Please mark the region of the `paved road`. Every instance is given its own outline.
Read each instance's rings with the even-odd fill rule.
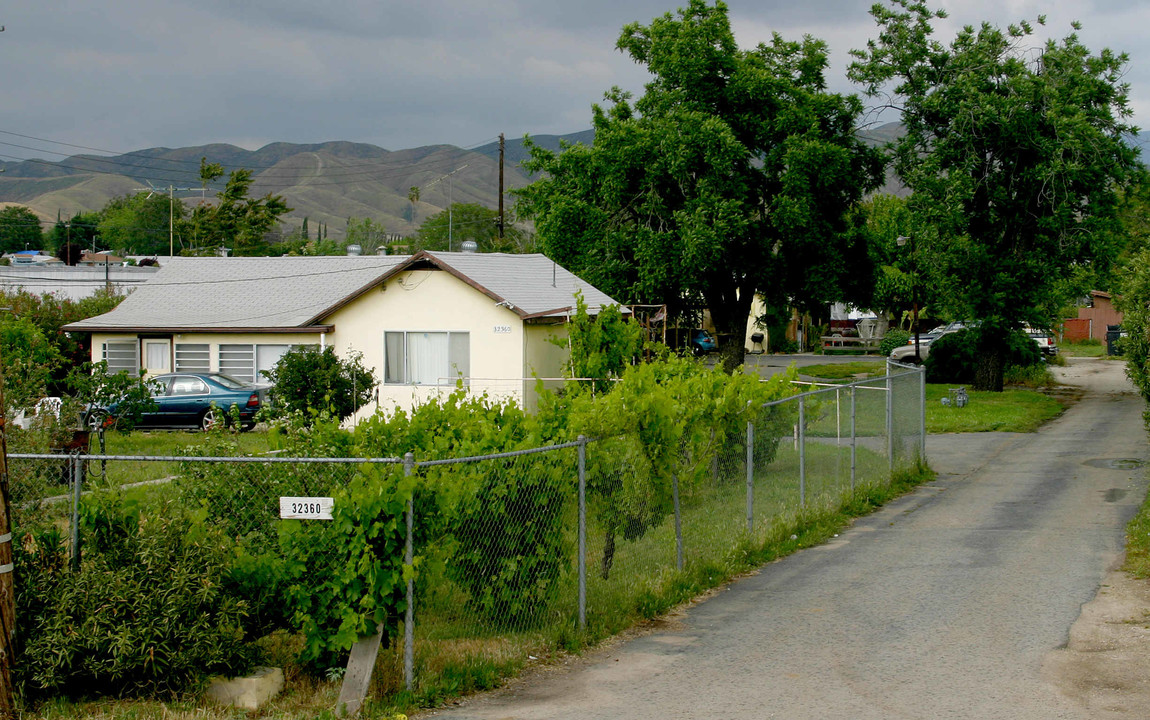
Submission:
[[[1038,433],[930,437],[927,451],[940,478],[852,527],[834,542],[778,561],[692,608],[659,631],[593,654],[568,668],[541,673],[504,691],[482,696],[438,715],[456,719],[781,718],[954,718],[1027,720],[1088,717],[1086,711],[1041,679],[1042,656],[1063,644],[1082,604],[1094,597],[1104,572],[1118,560],[1125,524],[1145,493],[1142,470],[1130,467],[1147,456],[1141,401],[1126,384],[1119,362],[1089,361],[1071,365],[1068,380],[1088,388],[1084,400]]]

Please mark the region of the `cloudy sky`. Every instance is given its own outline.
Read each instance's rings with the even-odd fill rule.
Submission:
[[[226,141],[252,150],[270,142],[358,141],[395,149],[442,143],[467,147],[487,143],[503,131],[508,137],[580,131],[589,127],[590,107],[613,84],[639,92],[645,73],[613,48],[623,24],[647,21],[678,6],[679,0],[348,0],[109,0],[105,2],[27,0],[0,6],[0,63],[3,93],[0,116],[0,160],[62,157],[48,151],[76,152],[62,143],[117,152],[156,146],[178,147]],[[1129,77],[1137,125],[1150,128],[1150,2],[1141,0],[935,0],[951,14],[941,31],[987,20],[1002,24],[1047,13],[1046,33],[1062,37],[1076,18],[1085,24],[1080,37],[1093,51],[1105,46],[1131,54]],[[738,44],[749,48],[777,31],[792,39],[808,33],[827,41],[832,51],[831,87],[852,91],[844,76],[848,50],[862,46],[875,30],[864,0],[728,0]]]

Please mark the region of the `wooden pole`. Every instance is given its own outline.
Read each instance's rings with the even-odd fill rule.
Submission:
[[[504,237],[504,157],[505,143],[504,134],[500,132],[499,139],[499,169],[498,182],[499,186],[498,191],[499,195],[498,200],[498,215],[497,219],[498,231],[498,237],[501,241]]]
[[[0,359],[0,718],[7,720],[17,717],[11,673],[15,622],[12,532],[7,448],[6,443],[7,422],[4,390],[2,357]]]

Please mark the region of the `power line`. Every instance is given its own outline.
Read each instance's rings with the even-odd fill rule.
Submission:
[[[199,179],[199,162],[141,155],[145,151],[134,151],[107,158],[71,154],[46,148],[39,148],[0,140],[0,145],[57,155],[79,162],[90,162],[134,169],[141,169],[192,177]],[[392,177],[407,174],[413,168],[426,167],[405,162],[381,161],[367,161],[360,163],[348,163],[351,169],[344,172],[324,173],[324,179],[347,177],[371,177],[386,169],[402,168],[406,170],[381,177]],[[275,178],[280,173],[294,177],[298,171],[276,165],[257,165],[245,163],[239,167],[251,170],[265,170],[252,179]],[[93,150],[116,155],[113,151],[104,150],[39,138],[9,131],[0,130],[4,134],[76,148]],[[139,158],[153,162],[163,162],[190,166],[196,169],[184,169],[168,167],[159,167],[142,162],[129,162],[124,158]],[[56,167],[91,172],[101,172],[91,168],[77,167],[61,161],[46,163]],[[10,155],[1,155],[18,162],[45,163],[41,160]],[[485,140],[470,146],[455,148],[460,151],[469,152],[490,141]],[[447,159],[442,162],[450,163],[456,160]],[[362,169],[373,165],[377,166],[370,169]]]

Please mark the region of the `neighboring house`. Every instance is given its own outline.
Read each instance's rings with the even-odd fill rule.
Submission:
[[[23,290],[37,295],[48,293],[63,299],[79,300],[92,295],[96,291],[110,286],[119,292],[125,293],[151,279],[159,269],[155,267],[135,267],[113,266],[71,267],[58,263],[41,265],[21,264],[0,267],[0,288],[9,291]]]
[[[92,361],[107,360],[110,369],[153,374],[174,371],[219,371],[247,381],[258,381],[290,347],[303,345],[332,346],[342,358],[358,351],[379,380],[378,400],[360,414],[415,405],[462,382],[472,391],[513,398],[530,407],[535,401],[535,378],[559,378],[567,352],[549,339],[563,336],[579,290],[592,313],[615,301],[542,255],[421,252],[413,256],[236,258],[174,258],[110,313],[66,325],[66,331],[92,333]]]
[[[1076,342],[1092,338],[1104,343],[1107,339],[1107,326],[1122,324],[1122,313],[1115,308],[1110,294],[1102,291],[1091,291],[1082,306],[1078,307],[1078,317],[1064,320],[1062,336],[1065,341]]]
[[[77,262],[78,266],[96,266],[103,267],[106,265],[120,265],[124,263],[124,258],[108,253],[96,253],[85,251]]]
[[[9,260],[9,265],[59,265],[63,263],[60,259],[48,254],[43,253],[39,250],[24,250],[12,253],[4,254],[3,258]]]

